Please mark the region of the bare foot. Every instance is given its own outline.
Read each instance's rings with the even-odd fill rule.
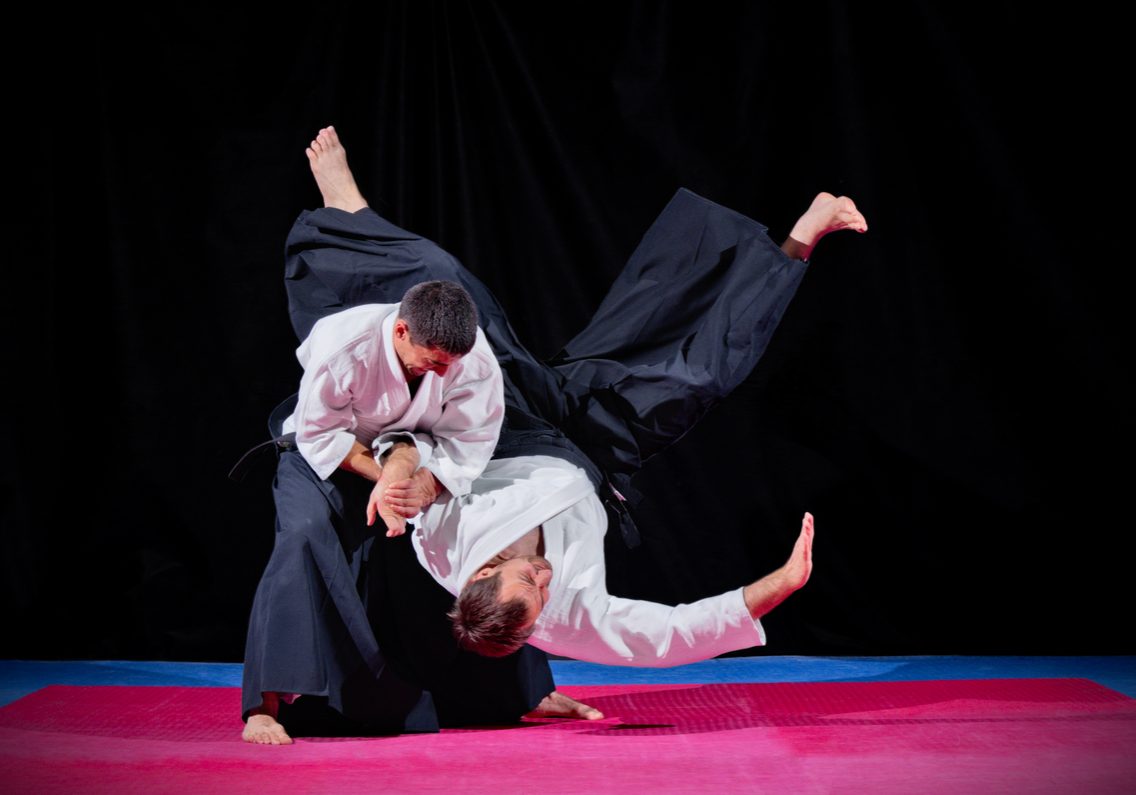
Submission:
[[[319,130],[316,138],[305,151],[310,163],[312,172],[324,200],[325,207],[332,207],[351,212],[355,212],[368,206],[357,185],[347,163],[346,153],[332,125]]]
[[[242,734],[242,739],[246,742],[257,744],[281,745],[292,744],[293,741],[284,728],[273,716],[265,714],[254,714],[249,716]]]
[[[544,697],[538,706],[528,715],[534,717],[559,717],[589,720],[600,720],[605,717],[599,710],[577,701],[557,691],[553,691],[548,696]]]
[[[810,206],[795,224],[783,248],[790,256],[806,260],[821,238],[832,232],[849,229],[864,233],[868,229],[866,219],[856,208],[852,200],[845,196],[837,197],[829,193],[822,192],[817,195]]]
[[[282,726],[276,719],[279,710],[280,696],[277,692],[262,692],[262,705],[251,711],[242,734],[242,739],[248,743],[278,745],[289,744],[293,742]]]

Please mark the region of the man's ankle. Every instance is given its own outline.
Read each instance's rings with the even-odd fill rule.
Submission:
[[[804,243],[790,236],[786,239],[781,248],[784,253],[791,258],[800,260],[804,262],[808,262],[809,255],[811,254],[811,248]]]

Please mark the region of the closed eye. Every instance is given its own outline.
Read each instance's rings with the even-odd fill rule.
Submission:
[[[536,585],[534,577],[528,573],[522,573],[521,576],[522,581],[534,589],[540,597],[542,611],[547,601],[543,589],[541,589]]]

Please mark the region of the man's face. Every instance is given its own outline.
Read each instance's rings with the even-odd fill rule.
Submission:
[[[488,572],[498,572],[502,580],[498,600],[502,603],[521,598],[529,607],[529,623],[525,626],[530,626],[536,621],[549,598],[549,584],[553,576],[552,564],[542,556],[512,557]]]
[[[437,348],[428,347],[414,343],[410,335],[409,328],[404,320],[398,319],[395,323],[393,341],[393,346],[408,380],[413,380],[429,372],[434,372],[439,375],[444,375],[450,366],[459,360],[461,356],[448,353]]]

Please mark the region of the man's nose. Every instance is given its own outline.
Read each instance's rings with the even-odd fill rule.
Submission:
[[[545,569],[538,569],[534,577],[535,582],[538,587],[544,587],[548,585],[552,578],[552,571]]]
[[[447,372],[449,365],[440,365],[436,365],[432,368],[435,373],[439,375],[443,375]]]

